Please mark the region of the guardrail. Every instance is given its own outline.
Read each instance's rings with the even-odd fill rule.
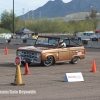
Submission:
[[[11,39],[10,44],[18,45],[19,44],[23,44],[23,39]]]
[[[88,41],[88,43],[87,47],[94,48],[100,48],[100,42],[96,41]]]
[[[6,43],[6,39],[2,38],[0,38],[0,44],[2,44]]]
[[[26,42],[27,45],[34,45],[34,44],[36,40],[37,39],[27,39]]]

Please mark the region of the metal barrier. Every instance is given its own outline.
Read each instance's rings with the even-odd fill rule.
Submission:
[[[10,45],[11,44],[18,45],[19,44],[23,44],[23,39],[11,39]]]
[[[6,39],[4,38],[0,38],[0,44],[6,43]]]
[[[94,48],[100,48],[100,42],[96,41],[89,41],[87,47]]]
[[[34,45],[34,44],[36,41],[36,39],[27,39],[26,44],[29,45]]]

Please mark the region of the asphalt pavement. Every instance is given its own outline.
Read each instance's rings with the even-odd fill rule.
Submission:
[[[86,52],[85,59],[82,60],[78,62],[78,64],[61,63],[48,67],[43,66],[39,65],[30,65],[29,68],[30,75],[23,75],[25,70],[25,66],[20,66],[21,71],[22,83],[26,84],[22,86],[12,86],[11,83],[14,83],[15,79],[16,67],[16,65],[14,65],[14,61],[16,56],[16,49],[21,46],[25,46],[25,44],[23,45],[14,45],[4,44],[0,44],[0,100],[43,100],[100,100],[100,49],[86,48]],[[83,82],[64,82],[64,79],[65,73],[73,73],[76,72],[81,72],[83,76],[84,80]],[[90,72],[92,69],[92,61],[94,61],[95,59],[97,72]],[[9,50],[8,56],[7,54],[6,56],[4,51],[5,47],[5,46],[7,46]]]

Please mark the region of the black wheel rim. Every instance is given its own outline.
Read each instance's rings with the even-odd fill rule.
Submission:
[[[53,57],[52,56],[48,56],[44,62],[45,67],[46,66],[48,66],[52,65],[53,61]]]
[[[73,60],[74,63],[77,63],[78,61],[78,57],[75,57]]]

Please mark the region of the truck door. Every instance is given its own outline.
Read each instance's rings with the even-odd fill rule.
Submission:
[[[83,33],[83,35],[82,40],[87,39],[87,33]]]
[[[90,33],[84,33],[84,39],[90,39]]]
[[[58,53],[59,61],[62,61],[69,60],[69,49],[67,48],[59,48]]]

